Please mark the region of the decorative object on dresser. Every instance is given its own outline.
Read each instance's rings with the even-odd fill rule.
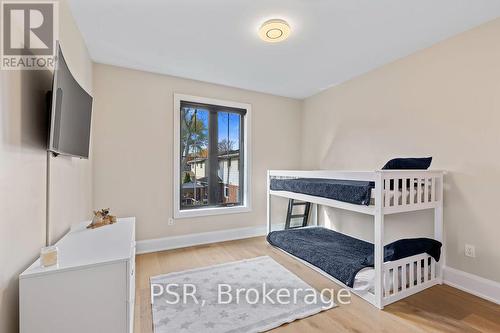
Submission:
[[[58,248],[55,246],[47,246],[49,247],[44,247],[41,249],[40,256],[40,262],[41,266],[46,267],[48,267],[53,266],[58,264]]]
[[[64,333],[68,332],[75,333],[101,332],[112,333],[133,333],[133,322],[135,294],[135,218],[118,218],[118,222],[103,228],[87,229],[88,221],[76,226],[55,244],[59,250],[59,261],[57,266],[42,267],[40,258],[19,276],[20,333]]]
[[[91,223],[87,226],[87,228],[92,229],[96,228],[115,223],[117,222],[117,220],[116,216],[110,215],[109,216],[110,210],[109,208],[105,208],[97,211],[94,211],[94,216]]]

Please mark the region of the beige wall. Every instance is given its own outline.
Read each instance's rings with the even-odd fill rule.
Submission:
[[[112,211],[121,216],[133,215],[137,217],[137,240],[144,240],[184,234],[250,226],[265,225],[266,202],[265,197],[265,177],[267,168],[298,168],[300,163],[300,101],[194,81],[104,65],[94,65],[94,89],[95,97],[94,120],[94,140],[100,144],[94,146],[94,207],[110,207]],[[174,226],[168,226],[168,219],[173,215],[172,200],[173,92],[252,104],[252,143],[253,211],[249,213],[176,220]],[[283,213],[284,206],[275,212]]]
[[[46,143],[47,127],[47,114],[45,108],[45,92],[51,89],[52,74],[48,71],[0,71],[0,266],[0,333],[16,333],[18,325],[18,276],[38,255],[40,248],[45,244]],[[57,158],[52,160],[52,210],[59,213],[54,213],[51,232],[56,239],[68,228],[69,224],[87,218],[91,202],[90,177],[91,162]],[[82,39],[75,25],[65,2],[60,5],[60,38],[69,66],[82,85],[90,90],[92,86],[91,62]]]
[[[396,156],[434,156],[433,168],[447,169],[445,195],[445,221],[448,265],[493,280],[500,281],[500,246],[498,240],[500,233],[500,213],[497,194],[500,181],[500,18],[490,23],[439,44],[307,99],[304,103],[302,164],[304,168],[339,169],[378,169],[389,159]],[[334,226],[371,239],[369,220],[349,214],[326,211]],[[430,214],[421,213],[401,221],[398,226],[406,234],[410,228],[418,229],[417,224],[430,218]],[[471,259],[464,256],[464,243],[475,245],[477,258]],[[396,227],[396,220],[401,216],[389,220],[389,227]],[[391,231],[389,238],[396,238],[397,232]],[[431,230],[425,222],[422,232]]]

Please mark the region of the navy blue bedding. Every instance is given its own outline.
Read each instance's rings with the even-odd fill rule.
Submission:
[[[442,244],[440,242],[433,239],[425,238],[413,238],[411,239],[401,239],[389,244],[384,247],[384,261],[393,261],[422,253],[426,253],[432,257],[438,262],[440,258]],[[364,263],[370,266],[373,266],[373,253],[369,256],[367,256]]]
[[[427,170],[430,166],[432,162],[432,157],[428,157],[424,158],[396,158],[392,159],[385,164],[382,169],[385,170]],[[394,190],[394,182],[392,179],[390,182],[390,190]],[[398,184],[398,188],[402,190],[402,180],[399,180]],[[408,189],[410,186],[410,179],[408,179],[406,185]]]
[[[270,244],[279,248],[319,268],[351,288],[353,286],[356,274],[365,267],[373,267],[373,256],[374,248],[373,244],[321,227],[311,227],[309,228],[291,229],[279,231],[274,231],[268,234],[267,239]],[[399,240],[384,247],[384,261],[390,261],[426,252],[438,262],[440,255],[441,243],[432,239],[420,238],[418,239],[411,239]]]
[[[349,203],[363,205],[369,205],[370,203],[371,191],[375,186],[374,182],[364,181],[341,180],[331,179],[303,178],[297,179],[271,179],[270,189],[278,191],[287,191],[321,197],[327,198]]]
[[[432,157],[428,157],[424,158],[396,158],[392,159],[386,163],[382,169],[387,170],[427,170],[430,166],[432,161]]]

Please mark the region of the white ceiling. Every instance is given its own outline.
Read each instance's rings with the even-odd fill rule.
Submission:
[[[303,98],[340,83],[485,22],[500,16],[500,0],[69,0],[73,14],[86,41],[92,58],[97,62],[188,78],[290,97]],[[285,42],[276,44],[266,43],[259,39],[257,31],[260,24],[270,18],[282,18],[289,22],[292,29],[291,37]]]

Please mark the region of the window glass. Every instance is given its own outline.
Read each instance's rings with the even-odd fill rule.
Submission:
[[[221,203],[226,204],[238,204],[240,201],[240,174],[239,170],[240,152],[240,129],[241,117],[238,113],[224,112],[218,112],[218,173],[218,180],[224,190],[224,195],[220,199]]]
[[[180,143],[181,161],[180,200],[181,208],[190,208],[208,205],[208,177],[205,166],[208,158],[208,142],[209,134],[208,127],[209,113],[207,109],[188,107],[181,107],[181,138]]]
[[[245,110],[234,109],[209,105],[201,105],[182,102],[181,106],[180,119],[180,187],[179,191],[180,197],[180,209],[193,209],[203,207],[218,207],[242,205],[244,201],[243,167],[244,163],[243,156],[243,130],[242,126]]]

